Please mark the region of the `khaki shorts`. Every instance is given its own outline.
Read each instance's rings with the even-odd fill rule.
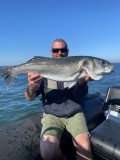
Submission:
[[[65,128],[66,128],[69,133],[70,133],[73,138],[75,138],[77,135],[82,134],[87,134],[89,133],[88,130],[85,118],[83,113],[81,112],[79,113],[78,113],[74,115],[73,116],[68,118],[64,117],[65,118],[61,117],[57,117],[53,115],[47,114],[44,115],[41,121],[42,123],[42,127],[41,136],[46,135],[50,135],[55,136],[59,141],[60,139],[62,134]]]

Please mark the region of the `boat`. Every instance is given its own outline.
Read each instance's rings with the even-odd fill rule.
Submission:
[[[92,147],[94,158],[96,160],[120,160],[120,140],[119,136],[120,128],[120,87],[116,86],[111,86],[108,90],[106,94],[106,97],[102,97],[99,93],[89,95],[82,101],[86,119],[87,121],[88,128],[90,132],[90,139]],[[15,123],[10,125],[5,126],[0,128],[0,160],[42,160],[42,159],[39,153],[39,144],[41,128],[41,123],[42,113],[39,113],[35,115],[26,119]],[[61,138],[61,142],[60,146],[63,153],[67,156],[68,160],[75,160],[75,150],[72,142],[71,137],[67,131],[66,132],[66,129]]]

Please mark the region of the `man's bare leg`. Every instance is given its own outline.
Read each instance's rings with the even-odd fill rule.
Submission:
[[[89,137],[89,135],[85,134],[81,134],[77,135],[73,141],[74,145],[76,149],[76,160],[93,160],[92,150],[91,147]]]
[[[41,155],[44,160],[67,160],[67,159],[62,153],[59,147],[60,146],[60,142],[59,141],[56,137],[49,135],[43,135],[45,136],[41,137],[40,144],[40,151]]]

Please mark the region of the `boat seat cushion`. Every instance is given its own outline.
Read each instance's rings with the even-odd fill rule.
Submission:
[[[93,152],[97,155],[101,157],[103,157],[109,160],[120,160],[120,123],[119,119],[115,118],[111,118],[113,119],[108,119],[106,120],[91,132],[91,141],[93,149]]]

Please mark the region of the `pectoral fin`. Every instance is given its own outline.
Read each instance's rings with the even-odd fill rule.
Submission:
[[[102,77],[102,75],[96,75],[89,73],[87,74],[94,80],[100,80]]]

